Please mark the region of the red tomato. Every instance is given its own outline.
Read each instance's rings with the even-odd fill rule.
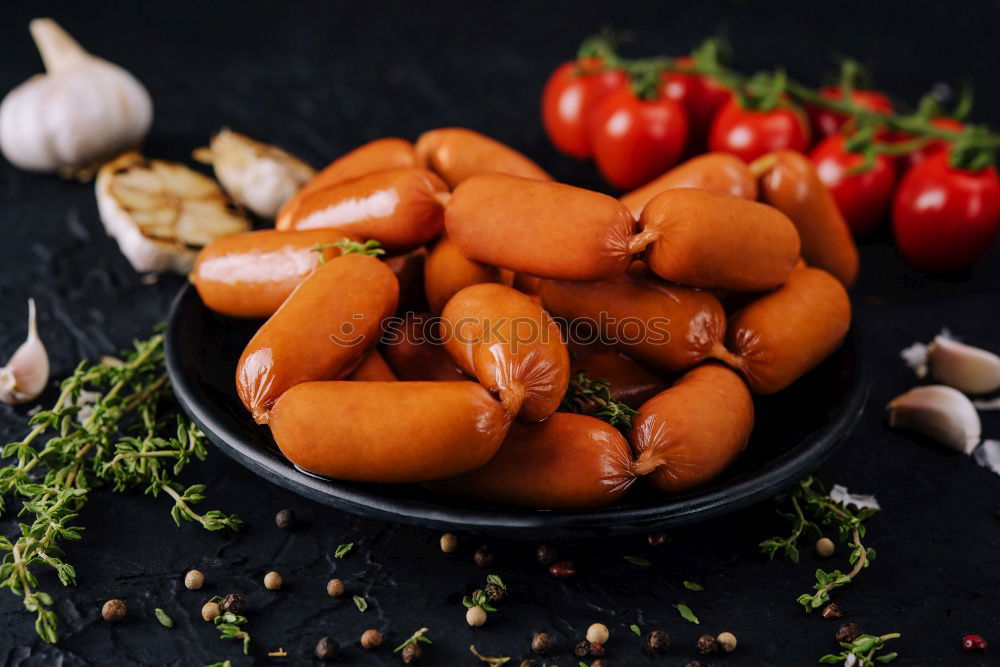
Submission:
[[[845,146],[845,136],[838,134],[822,140],[809,155],[816,168],[818,176],[831,192],[841,212],[855,236],[863,236],[873,231],[884,218],[890,204],[896,177],[895,166],[892,159],[883,155],[876,155],[873,167],[863,173],[849,174],[850,170],[865,163],[864,156],[848,151]]]
[[[1000,226],[1000,178],[994,165],[975,173],[952,168],[949,163],[948,151],[939,151],[909,170],[898,188],[893,205],[892,223],[897,244],[904,257],[916,268],[930,273],[956,273],[969,268],[988,250]]]
[[[769,152],[787,149],[805,152],[809,145],[809,129],[804,115],[799,108],[787,103],[775,109],[767,111],[744,109],[734,95],[719,111],[713,122],[709,137],[709,150],[728,152],[736,155],[748,163]]]
[[[689,124],[689,153],[701,152],[706,144],[713,118],[720,107],[728,101],[731,93],[727,88],[708,76],[688,74],[677,72],[664,72],[662,79],[661,94],[680,103],[687,113]],[[675,61],[683,67],[693,64],[692,57],[679,57]]]
[[[624,87],[608,96],[596,109],[592,118],[590,138],[595,160],[600,171],[606,180],[619,189],[628,190],[644,184],[661,174],[677,162],[683,151],[687,139],[688,123],[684,110],[676,101],[662,96],[655,100],[645,100],[636,96],[630,87]]]
[[[950,147],[951,142],[943,139],[929,142],[919,149],[910,153],[905,156],[905,161],[908,166],[912,167],[921,162],[931,155],[943,151]],[[956,132],[960,132],[965,128],[962,122],[950,117],[938,117],[930,120],[931,125],[943,130]],[[907,140],[909,137],[902,137],[901,140]]]
[[[543,91],[542,102],[542,120],[549,138],[559,151],[569,156],[582,159],[590,156],[592,152],[588,136],[588,118],[598,104],[613,91],[627,84],[628,78],[624,71],[604,69],[600,59],[588,59],[584,61],[571,61],[559,66],[549,78]]]
[[[815,139],[819,140],[837,134],[849,117],[839,112],[816,106],[808,105],[807,110]],[[876,91],[854,90],[850,99],[858,106],[864,109],[877,112],[890,113],[895,109],[887,96]],[[826,86],[819,90],[820,96],[832,100],[843,100],[843,92],[839,86]]]

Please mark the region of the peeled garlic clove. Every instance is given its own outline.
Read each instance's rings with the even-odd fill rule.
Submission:
[[[195,159],[213,166],[216,176],[229,196],[236,202],[262,218],[274,218],[281,206],[316,174],[313,168],[293,155],[275,146],[256,141],[244,135],[224,128],[212,138],[209,147],[196,150],[194,154]]]
[[[102,167],[97,177],[96,194],[100,216],[108,233],[118,241],[120,249],[138,272],[173,270],[185,274],[192,269],[198,249],[219,237],[249,231],[249,222],[241,210],[232,204],[213,180],[179,163],[157,160],[147,160],[135,152],[125,154]]]
[[[893,399],[888,405],[890,426],[914,430],[934,439],[951,448],[969,454],[981,440],[981,424],[979,416],[971,401],[960,391],[946,385],[929,385],[915,388]]]
[[[979,348],[967,345],[947,337],[938,335],[928,347],[927,354],[931,374],[936,380],[970,394],[984,394],[1000,389],[1000,356]]]
[[[0,369],[0,401],[10,404],[22,404],[33,400],[39,396],[48,383],[50,368],[47,352],[38,335],[35,303],[33,299],[29,299],[28,337],[18,348],[5,366]]]

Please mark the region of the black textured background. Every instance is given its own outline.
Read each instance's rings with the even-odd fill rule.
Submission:
[[[18,599],[0,590],[0,656],[6,665],[150,664],[197,665],[232,657],[235,664],[268,663],[265,652],[283,646],[291,664],[309,661],[316,639],[328,634],[345,644],[343,664],[380,664],[415,627],[429,625],[434,641],[424,665],[478,664],[467,649],[473,643],[486,654],[525,657],[532,631],[547,630],[557,639],[551,663],[573,667],[570,647],[592,621],[610,626],[609,657],[613,665],[686,665],[698,634],[731,630],[740,640],[736,653],[705,662],[729,665],[810,665],[832,648],[836,622],[805,615],[793,600],[811,586],[816,559],[807,553],[799,566],[758,556],[756,542],[783,529],[767,503],[732,517],[675,533],[670,543],[651,549],[643,537],[559,546],[581,572],[568,582],[553,581],[533,559],[534,544],[463,535],[457,554],[440,554],[435,533],[342,516],[263,483],[215,451],[186,478],[208,482],[211,505],[239,513],[250,525],[242,534],[210,534],[193,525],[173,527],[164,499],[96,493],[83,513],[86,537],[66,550],[79,575],[79,587],[65,590],[46,572],[40,584],[56,596],[63,640],[55,648],[40,643]],[[25,27],[32,16],[53,15],[90,50],[128,68],[146,84],[155,100],[156,118],[146,148],[150,156],[184,159],[223,124],[286,147],[318,165],[363,142],[386,134],[413,138],[426,128],[457,123],[482,130],[527,152],[561,180],[599,187],[594,170],[559,158],[546,143],[537,114],[539,91],[550,69],[573,53],[580,38],[606,24],[635,31],[635,53],[681,53],[717,30],[729,35],[741,70],[784,64],[798,79],[818,81],[838,53],[868,61],[885,89],[911,102],[932,83],[969,74],[979,85],[978,121],[994,121],[1000,105],[995,83],[1000,6],[995,2],[937,3],[606,3],[202,3],[5,3],[0,10],[0,90],[5,91],[41,68]],[[1000,349],[996,317],[1000,253],[995,248],[971,275],[952,281],[932,281],[907,268],[884,237],[863,246],[863,277],[854,292],[856,323],[875,376],[870,406],[851,440],[822,472],[823,479],[877,495],[885,510],[871,521],[869,542],[880,554],[872,567],[836,596],[851,618],[873,633],[903,632],[897,645],[903,664],[986,665],[990,659],[961,653],[960,637],[974,631],[1000,644],[1000,574],[997,570],[1000,480],[965,458],[885,429],[883,404],[914,381],[895,355],[913,340],[927,340],[944,325],[971,342]],[[23,339],[26,297],[38,299],[41,331],[52,358],[54,379],[66,375],[79,359],[113,352],[163,319],[180,277],[144,285],[102,232],[90,187],[22,173],[2,163],[0,180],[0,351],[6,355]],[[510,585],[514,598],[481,629],[466,627],[459,598],[487,574],[471,563],[472,550],[487,542],[497,550],[495,571]],[[254,646],[251,660],[196,616],[205,597],[233,591],[247,595]],[[676,644],[667,657],[651,659],[628,629],[630,623],[669,630]],[[365,614],[323,592],[328,577],[339,576],[371,603]],[[24,432],[25,409],[0,407],[0,441],[10,441]],[[129,617],[114,627],[99,620],[99,605],[110,596],[127,600]],[[292,533],[277,530],[271,517],[281,507],[294,508],[304,524]],[[386,644],[374,654],[360,650],[356,639],[368,626],[382,630]],[[191,566],[206,572],[207,585],[200,593],[183,590],[181,576]],[[286,586],[276,594],[264,591],[260,579],[270,568],[282,571]],[[703,621],[699,627],[682,622],[671,605],[686,600]],[[170,631],[153,620],[152,609],[163,606],[178,624]],[[353,540],[358,547],[343,561],[331,556],[337,544]],[[654,563],[646,570],[628,564],[622,555],[642,555]],[[983,416],[986,435],[1000,435],[995,413]],[[706,586],[699,594],[682,589],[685,578]],[[13,536],[16,523],[4,516],[0,530]]]

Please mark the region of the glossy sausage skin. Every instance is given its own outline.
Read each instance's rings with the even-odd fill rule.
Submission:
[[[707,291],[625,278],[595,283],[580,283],[568,281],[542,281],[540,292],[544,306],[550,312],[574,324],[576,328],[587,325],[600,332],[602,341],[653,367],[670,372],[686,369],[717,353],[724,353],[725,315],[717,298]]]
[[[687,160],[649,183],[621,197],[621,202],[626,205],[635,217],[639,217],[646,203],[656,195],[665,190],[680,188],[696,188],[753,200],[757,198],[758,189],[756,180],[743,160],[734,155],[720,152],[713,152]]]
[[[455,190],[446,208],[445,217],[448,234],[466,258],[540,277],[582,281],[602,280],[622,275],[632,259],[628,246],[635,228],[635,221],[626,207],[615,199],[603,194],[562,184],[503,175],[484,175],[470,178]]]
[[[733,356],[723,355],[719,357],[741,371],[751,389],[757,394],[770,394],[782,390],[821,362],[840,344],[850,327],[851,305],[845,289],[837,279],[822,269],[808,268],[795,269],[784,286],[755,300],[730,318],[727,345]]]
[[[571,362],[571,373],[585,372],[587,377],[592,380],[606,380],[609,384],[614,400],[635,409],[647,400],[667,387],[668,382],[658,375],[625,355],[612,349],[606,349],[596,346],[574,347],[576,353]],[[587,406],[586,412],[596,411],[597,406],[592,404]]]
[[[419,137],[416,143],[416,152],[427,167],[442,177],[452,190],[467,179],[475,175],[497,173],[535,179],[550,180],[550,176],[530,159],[512,148],[480,133],[462,128],[442,128],[426,132]]]
[[[539,509],[579,509],[600,507],[618,501],[636,479],[631,470],[632,460],[628,444],[618,431],[604,422],[589,416],[557,412],[543,422],[532,424],[512,424],[506,438],[495,456],[483,466],[463,475],[430,485],[432,489],[460,496]]]
[[[668,493],[683,492],[705,484],[713,479],[729,466],[746,446],[754,424],[754,408],[748,388],[735,372],[720,365],[709,363],[690,370],[671,387],[643,404],[634,418],[628,439],[637,458],[632,470],[644,476],[657,488]]]
[[[443,199],[447,197],[446,185],[435,175],[425,169],[412,168],[376,172],[317,191],[305,196],[298,207],[287,215],[279,215],[275,225],[279,229],[312,229],[335,227],[363,238],[376,240],[390,253],[412,250],[439,235],[443,226]]]
[[[452,381],[469,380],[470,378],[457,368],[450,355],[445,349],[441,337],[438,318],[428,313],[411,313],[406,314],[402,320],[395,320],[387,329],[382,340],[383,345],[382,352],[392,370],[401,381]]]
[[[329,246],[345,238],[355,241],[359,239],[340,230],[332,229],[297,231],[262,230],[222,237],[210,243],[199,252],[194,268],[189,278],[196,288],[204,304],[214,311],[227,316],[249,318],[263,318],[271,316],[297,286],[320,265],[320,257],[327,261],[342,254],[340,248],[328,247],[319,252],[317,245]]]
[[[513,273],[508,270],[494,267],[467,259],[447,236],[443,236],[435,245],[428,255],[424,272],[424,285],[427,301],[432,312],[439,314],[452,296],[465,287],[482,283],[496,283],[510,286],[513,281]]]
[[[427,253],[428,252],[422,247],[407,253],[382,258],[396,276],[400,287],[399,309],[410,307],[423,307],[424,294],[423,283],[423,274]]]
[[[331,259],[299,285],[282,305],[262,326],[247,345],[237,365],[236,380],[237,391],[242,401],[258,423],[267,423],[269,409],[283,392],[304,381],[339,379],[349,374],[380,338],[384,319],[394,312],[398,297],[397,281],[391,270],[382,262],[368,255],[351,254]]]
[[[381,382],[394,381],[398,379],[393,372],[377,349],[372,348],[347,379],[351,381],[377,381]]]
[[[671,189],[657,195],[644,207],[640,220],[641,232],[633,239],[633,250],[645,248],[643,259],[651,270],[666,280],[694,287],[725,289],[737,291],[759,291],[773,288],[783,283],[799,258],[799,237],[793,224],[783,213],[767,205],[741,198],[694,189]]]
[[[859,265],[859,255],[848,225],[841,214],[833,197],[820,179],[812,162],[805,156],[795,151],[780,151],[763,156],[753,163],[750,169],[760,172],[761,200],[786,214],[796,226],[801,240],[801,255],[808,264],[828,271],[849,288],[855,282]]]
[[[462,289],[447,304],[442,313],[442,323],[445,327],[445,348],[460,368],[477,379],[488,389],[498,395],[506,409],[521,420],[531,422],[544,419],[557,409],[568,388],[570,367],[567,349],[558,326],[545,311],[527,296],[509,287],[495,284],[479,284]]]
[[[291,388],[279,398],[273,409],[269,425],[275,440],[284,455],[297,466],[311,473],[344,480],[389,483],[423,482],[461,474],[484,464],[492,458],[503,440],[510,424],[510,416],[480,384],[472,382],[333,382],[305,382]]]

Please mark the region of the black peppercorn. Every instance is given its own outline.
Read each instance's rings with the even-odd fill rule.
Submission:
[[[581,640],[575,645],[574,650],[574,655],[577,657],[586,657],[590,654],[591,643],[586,640]]]
[[[705,634],[700,636],[697,642],[697,649],[699,653],[705,655],[714,653],[717,651],[718,647],[716,639],[711,635]]]
[[[835,634],[835,638],[837,642],[843,642],[848,643],[853,641],[861,634],[859,626],[853,622],[849,622],[841,625]]]
[[[575,575],[575,569],[573,563],[570,561],[561,561],[550,565],[549,571],[552,576],[556,578],[567,578]]]
[[[550,635],[546,633],[538,633],[533,636],[531,644],[531,649],[535,654],[544,655],[551,649],[552,643]]]
[[[474,554],[474,563],[480,567],[489,567],[493,562],[493,555],[486,545],[478,548]]]
[[[646,639],[648,648],[655,653],[661,654],[666,652],[670,645],[670,638],[669,634],[661,630],[653,630],[648,634]]]
[[[317,643],[315,651],[316,657],[324,661],[333,659],[337,655],[339,648],[338,643],[326,636],[323,636]]]
[[[422,653],[421,647],[415,643],[410,643],[403,648],[401,654],[402,659],[405,664],[411,664],[420,660]]]
[[[821,612],[821,616],[827,619],[834,618],[838,618],[842,617],[843,613],[839,607],[836,603],[831,602],[823,608]]]
[[[239,615],[244,611],[245,607],[244,601],[241,595],[237,594],[227,594],[219,604],[221,611],[225,613],[228,612]]]
[[[596,658],[601,658],[605,656],[606,650],[603,644],[595,643],[591,643],[589,650],[589,656]]]
[[[289,529],[295,526],[296,520],[295,513],[288,509],[282,509],[275,515],[275,521],[277,526],[282,529]]]
[[[550,545],[543,544],[538,547],[536,554],[539,562],[544,565],[551,565],[556,559],[558,554],[556,548]]]
[[[497,602],[500,601],[506,597],[507,593],[506,589],[504,587],[494,583],[487,583],[484,587],[484,591],[491,601]]]

